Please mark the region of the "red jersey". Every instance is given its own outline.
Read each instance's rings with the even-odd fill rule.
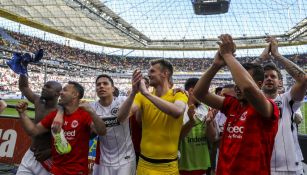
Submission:
[[[224,131],[220,147],[217,169],[217,175],[270,175],[270,162],[274,143],[274,139],[278,129],[278,121],[279,111],[277,106],[273,101],[269,100],[273,106],[273,117],[269,119],[265,118],[259,113],[249,104],[242,106],[236,98],[229,96],[225,98],[221,112],[224,113],[227,118],[224,128]]]
[[[142,135],[142,129],[137,122],[135,114],[134,116],[133,114],[130,118],[131,137],[134,147],[135,152],[140,153],[140,147]]]
[[[52,137],[52,157],[54,165],[50,171],[55,175],[88,175],[88,155],[89,147],[90,131],[90,127],[92,120],[89,113],[79,108],[73,114],[69,115],[64,115],[64,123],[62,127],[65,137],[71,146],[72,148],[71,152],[67,154],[61,155],[56,152],[54,145],[54,141]],[[53,121],[56,115],[57,111],[55,111],[48,114],[41,122],[44,127],[50,129]]]

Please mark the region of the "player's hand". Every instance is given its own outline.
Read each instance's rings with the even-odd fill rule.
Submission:
[[[273,54],[273,58],[274,57],[280,56],[280,54],[278,50],[278,41],[273,37],[267,37],[266,40],[269,44],[270,42],[271,51],[270,49],[272,56]]]
[[[219,51],[215,54],[213,62],[213,64],[217,65],[221,67],[225,66],[226,64],[223,58],[220,54]]]
[[[16,109],[19,113],[23,113],[27,110],[28,104],[27,102],[23,101],[19,101],[17,105],[16,104]]]
[[[145,81],[146,80],[142,79],[139,84],[139,88],[140,92],[144,95],[149,94],[149,92],[147,88],[146,89]]]
[[[204,124],[209,124],[214,120],[216,115],[218,112],[218,110],[216,109],[210,108],[208,111],[207,115],[204,121],[206,123]]]
[[[272,59],[271,58],[270,52],[271,50],[271,45],[269,42],[269,45],[267,45],[259,57],[259,58],[261,62],[268,60]]]
[[[141,71],[137,69],[137,71],[136,69],[133,73],[132,80],[131,84],[132,82],[132,89],[131,93],[132,93],[136,94],[139,90],[140,82],[142,79],[142,75]]]
[[[84,101],[80,101],[79,107],[84,110],[90,113],[94,113],[94,111],[88,102]]]
[[[195,122],[195,118],[194,118],[196,106],[193,104],[192,104],[188,106],[188,111],[187,112],[189,119],[191,122]]]
[[[225,54],[233,54],[233,56],[236,50],[236,46],[234,42],[233,41],[232,37],[228,34],[223,34],[219,36],[220,42],[218,42],[219,46],[219,52],[222,57],[224,57]]]

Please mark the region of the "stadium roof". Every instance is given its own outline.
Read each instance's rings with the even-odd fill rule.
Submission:
[[[84,42],[92,44],[110,47],[129,49],[146,50],[212,50],[216,49],[217,36],[223,33],[230,33],[235,37],[238,48],[258,48],[264,46],[264,39],[268,34],[273,35],[279,38],[281,45],[300,45],[307,44],[307,2],[303,0],[285,0],[281,1],[273,0],[235,0],[231,1],[229,12],[224,14],[214,15],[198,15],[194,14],[192,4],[190,0],[112,0],[105,1],[93,0],[3,0],[0,3],[0,16],[52,33]]]

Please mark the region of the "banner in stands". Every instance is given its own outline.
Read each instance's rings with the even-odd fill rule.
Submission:
[[[0,117],[0,161],[1,163],[14,164],[18,164],[20,163],[23,156],[26,151],[30,146],[31,142],[30,138],[24,131],[21,125],[21,124],[17,118],[4,118]]]

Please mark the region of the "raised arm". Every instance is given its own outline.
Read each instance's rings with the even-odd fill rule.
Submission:
[[[118,121],[121,123],[127,119],[129,115],[133,112],[126,112],[128,111],[132,111],[130,110],[133,103],[133,101],[137,92],[138,92],[139,87],[139,83],[142,78],[142,75],[140,71],[139,70],[135,70],[133,74],[132,81],[132,88],[131,92],[127,98],[121,106],[118,112]],[[135,113],[134,111],[133,114]]]
[[[269,45],[271,44],[267,45],[260,55],[259,57],[252,61],[252,63],[258,64],[262,64],[264,62],[269,62],[267,61],[271,60],[271,56],[270,53],[271,49],[271,45]]]
[[[180,137],[181,139],[185,137],[186,137],[186,136],[194,126],[195,125],[195,121],[194,117],[195,113],[195,108],[196,108],[194,104],[190,105],[189,104],[187,114],[189,118],[189,121],[183,125],[181,130]]]
[[[213,109],[209,110],[206,118],[204,122],[205,122],[206,126],[205,128],[206,130],[206,136],[211,143],[215,143],[213,142],[217,141],[218,137],[217,131],[217,127],[216,123],[214,119],[218,111],[216,109]]]
[[[196,85],[193,91],[194,97],[198,100],[204,103],[213,108],[220,109],[222,108],[224,97],[219,96],[211,93],[209,92],[209,88],[212,80],[216,74],[225,64],[225,63],[218,52],[215,55],[215,57],[213,63],[206,71],[199,80]]]
[[[36,136],[43,133],[48,132],[48,129],[43,126],[40,122],[38,124],[34,124],[31,120],[27,115],[25,111],[26,111],[28,104],[25,102],[21,101],[20,103],[19,101],[16,107],[16,111],[17,110],[20,117],[21,122],[22,126],[26,132],[29,136]]]
[[[278,44],[275,38],[270,37],[266,40],[271,43],[271,54],[273,55],[274,59],[281,63],[287,72],[294,78],[296,82],[295,83],[292,87],[290,92],[293,100],[298,101],[304,100],[303,99],[307,89],[307,74],[300,68],[294,63],[281,55],[278,50]]]
[[[28,81],[28,77],[24,75],[20,75],[19,78],[19,89],[22,93],[28,100],[34,104],[35,102],[39,97],[39,96],[34,93],[33,92],[30,88],[29,85]]]
[[[92,122],[91,127],[92,131],[96,133],[97,134],[102,136],[106,134],[106,126],[103,120],[98,117],[96,113],[91,107],[88,102],[83,102],[85,103],[82,103],[78,106],[89,113],[91,118],[92,118]]]
[[[236,60],[232,52],[235,47],[235,44],[234,44],[231,36],[227,34],[225,35],[221,35],[220,38],[222,42],[220,44],[219,42],[220,48],[220,53],[227,65],[229,69],[236,84],[244,95],[248,102],[255,108],[257,112],[262,114],[264,117],[269,118],[273,116],[273,108],[272,104],[268,101],[263,93],[251,76],[247,70]],[[259,83],[263,83],[261,82],[256,82]]]
[[[141,80],[140,85],[140,90],[143,95],[149,100],[158,108],[163,112],[175,118],[179,118],[184,112],[186,104],[183,101],[179,100],[175,100],[175,102],[173,103],[169,102],[151,94],[145,86],[144,80]]]

